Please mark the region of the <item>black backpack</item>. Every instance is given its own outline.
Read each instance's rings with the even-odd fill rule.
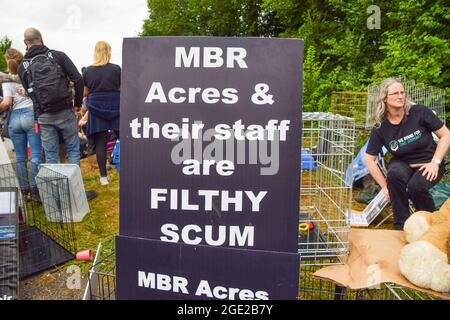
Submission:
[[[36,97],[40,105],[41,112],[55,112],[64,109],[69,108],[71,105],[72,96],[69,84],[69,81],[62,68],[55,60],[50,50],[48,50],[46,54],[37,55],[31,59],[24,60],[23,64],[28,80],[29,87],[28,92]]]

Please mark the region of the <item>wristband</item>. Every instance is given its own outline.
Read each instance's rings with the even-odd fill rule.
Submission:
[[[440,165],[442,161],[436,158],[434,158],[433,157],[432,162],[438,165],[439,166]]]

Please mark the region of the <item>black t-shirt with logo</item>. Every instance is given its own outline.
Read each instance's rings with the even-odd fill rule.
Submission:
[[[435,152],[436,146],[431,133],[443,127],[443,122],[428,108],[422,105],[414,105],[411,108],[408,116],[401,121],[398,125],[391,124],[388,120],[384,120],[379,127],[375,127],[372,129],[366,153],[376,156],[380,153],[383,145],[386,147],[389,152],[393,155],[393,159],[401,160],[408,164],[427,163],[431,161]]]

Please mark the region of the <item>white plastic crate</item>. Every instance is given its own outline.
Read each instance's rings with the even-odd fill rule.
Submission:
[[[90,211],[79,166],[74,164],[42,164],[36,177],[36,182],[47,219],[52,222],[61,222],[66,223],[82,221],[85,215]]]

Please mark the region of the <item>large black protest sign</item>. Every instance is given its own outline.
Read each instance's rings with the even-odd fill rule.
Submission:
[[[300,152],[301,91],[303,44],[301,40],[245,38],[178,37],[156,37],[152,38],[132,38],[124,40],[121,104],[121,134],[120,231],[121,236],[144,238],[174,243],[297,253]]]

